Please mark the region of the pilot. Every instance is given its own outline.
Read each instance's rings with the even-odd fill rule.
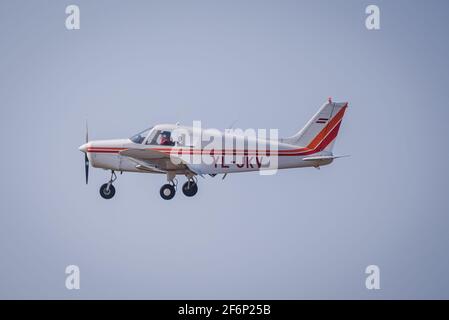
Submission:
[[[171,145],[170,133],[168,132],[163,132],[161,135],[161,140],[160,145]]]

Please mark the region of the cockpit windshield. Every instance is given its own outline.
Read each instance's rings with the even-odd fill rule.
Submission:
[[[139,133],[138,133],[130,138],[131,141],[137,144],[141,144],[145,139],[148,136],[149,132],[154,128],[152,127],[151,127],[147,129]]]

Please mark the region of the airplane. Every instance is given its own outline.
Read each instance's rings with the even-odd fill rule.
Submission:
[[[334,103],[330,97],[327,101],[299,132],[289,138],[263,139],[258,137],[251,139],[240,134],[224,132],[219,132],[222,141],[229,138],[234,143],[232,149],[216,148],[209,148],[206,142],[191,137],[197,133],[193,127],[182,126],[178,124],[159,124],[145,130],[127,139],[101,140],[89,141],[88,130],[86,125],[86,143],[80,146],[79,150],[85,154],[85,178],[88,185],[89,167],[100,168],[111,171],[111,179],[100,187],[100,194],[103,199],[112,199],[117,191],[113,185],[117,177],[115,172],[130,172],[165,174],[168,182],[160,188],[160,196],[165,200],[170,200],[175,196],[178,182],[176,175],[186,176],[187,180],[182,187],[182,191],[186,197],[192,197],[198,192],[198,181],[197,176],[203,177],[207,175],[214,177],[219,174],[223,174],[223,179],[231,173],[267,170],[267,160],[263,166],[260,158],[267,157],[271,159],[275,156],[276,169],[282,169],[312,167],[319,168],[332,163],[334,159],[342,157],[333,155],[332,150],[341,125],[343,117],[348,106],[348,102]],[[192,157],[205,155],[212,157],[212,161],[192,162]],[[200,134],[212,136],[217,135],[216,131],[212,132],[208,129],[199,129]],[[265,145],[265,150],[259,149],[261,145]],[[238,155],[242,161],[235,161]],[[266,150],[267,145],[271,148]],[[181,136],[176,134],[182,132]]]

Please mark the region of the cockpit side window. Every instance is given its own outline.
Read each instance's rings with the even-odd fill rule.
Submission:
[[[148,139],[146,143],[146,144],[151,145],[157,145],[174,146],[175,144],[171,136],[171,131],[167,130],[157,130],[154,134],[152,133]]]

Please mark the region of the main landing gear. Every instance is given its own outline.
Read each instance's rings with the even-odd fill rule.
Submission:
[[[166,200],[170,200],[175,196],[178,182],[176,178],[171,176],[168,177],[169,183],[162,186],[160,190],[160,194],[163,199]],[[193,197],[198,191],[197,181],[196,177],[192,176],[188,176],[188,181],[183,184],[182,189],[183,194],[188,197]]]
[[[103,184],[100,188],[100,195],[105,199],[110,199],[114,197],[115,193],[115,188],[112,184],[117,178],[116,174],[115,173],[113,169],[111,172],[111,177],[108,183]]]

